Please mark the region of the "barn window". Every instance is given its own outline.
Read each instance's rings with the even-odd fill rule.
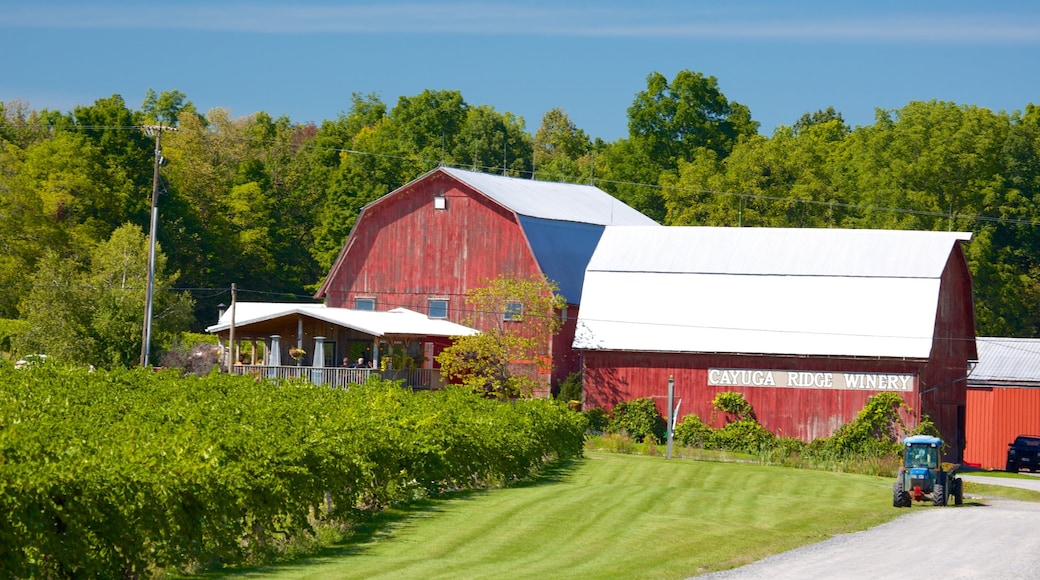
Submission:
[[[503,319],[505,321],[521,321],[523,314],[523,306],[521,302],[515,301],[506,302]]]
[[[446,197],[442,195],[437,195],[433,197],[434,203],[434,209],[439,210],[445,210],[447,206],[446,205]]]
[[[445,319],[448,315],[448,300],[444,299],[430,299],[428,303],[428,315],[430,318]]]
[[[375,311],[375,298],[355,298],[355,303],[354,310],[370,311]]]

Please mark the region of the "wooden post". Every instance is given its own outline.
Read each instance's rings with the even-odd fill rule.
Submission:
[[[671,459],[673,450],[673,420],[674,380],[674,376],[670,375],[668,382],[667,409],[667,444],[666,459]]]

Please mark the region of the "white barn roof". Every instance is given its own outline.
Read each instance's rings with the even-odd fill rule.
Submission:
[[[423,314],[399,307],[389,311],[366,311],[328,307],[323,304],[307,303],[237,302],[235,310],[235,326],[240,327],[296,314],[307,316],[341,326],[354,329],[375,336],[400,335],[425,336],[468,336],[479,332],[474,329],[442,319],[432,319]],[[213,333],[228,330],[231,325],[231,309],[222,314],[217,324],[207,328],[206,332]]]
[[[587,268],[575,342],[575,348],[659,352],[747,353],[752,354],[924,358],[930,355],[942,274],[955,243],[970,239],[969,233],[868,230],[669,227],[650,228],[607,228]]]
[[[658,225],[653,220],[598,188],[593,186],[516,178],[442,167],[435,171],[441,171],[468,185],[521,216],[543,219],[601,225]]]

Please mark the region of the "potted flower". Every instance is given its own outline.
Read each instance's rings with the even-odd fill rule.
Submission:
[[[304,349],[296,347],[291,347],[288,351],[289,356],[295,360],[298,367],[306,354],[306,352]]]

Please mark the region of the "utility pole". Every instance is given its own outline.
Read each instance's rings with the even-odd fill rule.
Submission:
[[[156,232],[157,234],[159,172],[164,160],[161,153],[161,136],[163,131],[176,131],[176,127],[159,125],[140,126],[150,137],[154,132],[155,140],[153,183],[151,206],[147,287],[146,294],[146,303],[142,336],[142,346],[140,364],[143,368],[149,366],[149,357],[153,311],[153,301],[155,274]]]
[[[231,374],[233,366],[237,359],[235,336],[235,321],[237,294],[236,283],[232,283],[231,288],[230,323],[229,332],[227,364],[227,372]]]

